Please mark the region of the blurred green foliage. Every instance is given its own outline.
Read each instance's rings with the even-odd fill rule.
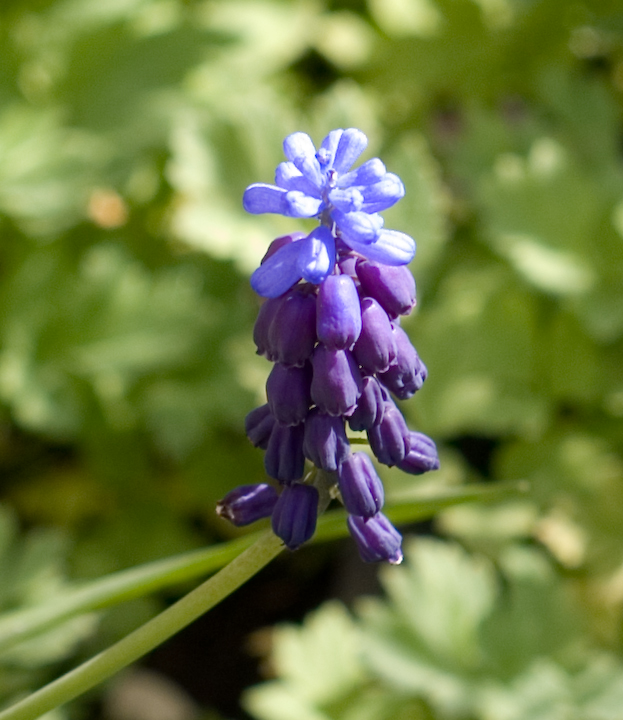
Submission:
[[[430,370],[426,386],[403,410],[413,426],[433,436],[442,450],[442,471],[420,481],[387,471],[388,494],[475,480],[528,479],[532,498],[486,508],[459,508],[441,514],[437,530],[479,554],[476,561],[453,545],[414,544],[408,569],[384,573],[389,602],[367,604],[355,624],[365,640],[364,660],[350,656],[313,688],[289,675],[303,672],[306,656],[337,652],[331,622],[350,638],[354,624],[340,609],[324,610],[301,630],[296,658],[276,664],[300,713],[259,691],[258,718],[352,718],[615,719],[620,696],[623,528],[623,12],[617,0],[110,0],[4,0],[0,7],[0,491],[5,527],[46,528],[66,544],[39,555],[31,576],[66,561],[75,578],[88,578],[229,536],[233,531],[214,517],[214,503],[229,487],[263,478],[261,455],[248,445],[242,429],[244,414],[261,400],[269,365],[255,356],[250,333],[258,305],[246,281],[272,238],[296,228],[285,218],[244,216],[239,198],[247,183],[271,180],[286,133],[305,129],[318,141],[333,127],[359,126],[372,140],[367,156],[378,155],[404,180],[408,197],[386,214],[386,224],[415,236],[419,310],[403,324]],[[28,660],[34,668],[66,656],[87,627],[67,628],[64,642]],[[9,607],[34,601],[3,582],[0,601]],[[0,557],[18,557],[29,536],[0,545]],[[41,678],[13,680],[0,680],[5,697]],[[556,599],[564,596],[582,619],[581,629]]]

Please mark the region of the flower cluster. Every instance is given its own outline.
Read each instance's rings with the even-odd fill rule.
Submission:
[[[267,403],[253,410],[246,418],[246,433],[253,444],[265,450],[265,472],[278,483],[280,492],[269,483],[237,487],[218,504],[218,514],[241,526],[271,515],[273,531],[293,550],[313,536],[323,482],[341,500],[349,514],[348,526],[364,561],[402,561],[401,536],[383,514],[384,488],[368,453],[353,452],[345,430],[366,431],[371,451],[379,462],[416,475],[439,467],[435,444],[427,436],[410,430],[391,396],[403,400],[411,397],[423,384],[427,371],[398,321],[415,306],[415,282],[406,265],[415,255],[415,242],[408,235],[384,228],[380,213],[404,196],[404,184],[375,157],[352,171],[351,167],[367,145],[367,137],[358,129],[332,130],[317,151],[308,135],[296,132],[283,141],[287,161],[278,165],[274,185],[255,183],[244,192],[244,208],[250,213],[278,213],[292,217],[317,217],[321,224],[308,235],[296,233],[275,239],[250,281],[253,289],[268,300],[262,305],[253,332],[258,352],[275,363],[266,383]],[[316,468],[305,476],[306,459]]]

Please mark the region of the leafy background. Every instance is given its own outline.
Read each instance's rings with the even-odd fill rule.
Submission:
[[[258,306],[247,280],[271,238],[295,228],[284,218],[244,216],[239,199],[247,183],[271,179],[285,134],[302,128],[318,141],[333,127],[360,126],[371,140],[368,157],[378,154],[405,182],[408,197],[386,214],[386,223],[417,238],[418,311],[404,324],[430,371],[419,396],[402,407],[412,426],[434,437],[441,450],[442,470],[419,481],[390,470],[383,477],[395,499],[473,481],[527,480],[531,491],[520,500],[448,509],[433,522],[409,528],[405,566],[377,571],[360,565],[349,542],[313,547],[282,559],[226,604],[148,658],[143,669],[124,676],[54,716],[128,720],[181,718],[492,720],[619,720],[623,715],[623,166],[622,162],[623,12],[617,0],[150,0],[3,0],[0,14],[0,610],[42,603],[73,582],[234,536],[214,515],[214,502],[236,484],[263,479],[261,457],[243,437],[243,416],[261,400],[269,364],[255,356],[250,332]],[[0,655],[0,698],[6,703],[121,636],[184,591],[128,603],[103,615],[82,617]],[[159,697],[150,710],[135,697]],[[287,619],[303,623],[259,630]]]

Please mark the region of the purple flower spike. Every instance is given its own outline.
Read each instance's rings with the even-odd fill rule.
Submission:
[[[386,516],[378,512],[375,516],[367,519],[352,515],[348,519],[348,528],[357,545],[361,557],[364,562],[376,562],[387,561],[391,564],[401,564],[403,557],[401,547],[402,537],[389,521]]]
[[[321,411],[334,416],[348,416],[354,409],[362,388],[361,374],[350,352],[346,350],[330,350],[319,344],[312,355],[313,375],[311,390],[311,398]]]
[[[276,421],[271,412],[267,403],[251,411],[245,418],[245,429],[247,436],[254,446],[266,449],[274,426]]]
[[[316,298],[302,289],[294,288],[289,293],[278,300],[279,304],[270,321],[267,343],[268,350],[266,354],[270,360],[283,363],[288,365],[301,366],[311,357],[316,341]]]
[[[363,259],[357,265],[357,272],[364,294],[375,298],[392,319],[400,315],[409,315],[415,304],[415,282],[411,273],[407,267],[392,267]]]
[[[318,296],[316,328],[319,341],[330,349],[348,349],[358,340],[362,326],[361,310],[358,293],[352,278],[347,275],[330,275],[320,284]]]
[[[303,421],[307,415],[311,400],[310,392],[311,378],[311,368],[309,363],[302,367],[287,366],[276,362],[266,382],[266,389],[268,404],[273,415],[278,422],[283,425],[297,425]]]
[[[369,429],[367,433],[370,446],[374,454],[381,463],[390,466],[396,465],[403,461],[410,449],[410,433],[403,416],[393,402],[385,402],[383,418],[381,422]]]
[[[393,329],[396,342],[397,353],[395,361],[385,373],[379,373],[379,380],[393,393],[401,400],[409,399],[415,392],[421,388],[427,375],[426,368],[423,364],[405,332],[397,325]]]
[[[271,515],[278,500],[278,495],[275,489],[270,485],[264,483],[260,484],[239,486],[226,495],[222,500],[217,503],[216,511],[219,516],[230,521],[234,526],[244,526]]]
[[[336,417],[325,414],[315,408],[310,411],[305,422],[305,430],[303,451],[306,457],[317,467],[328,472],[336,472],[339,466],[350,454],[350,445],[345,432],[344,421],[341,417]]]
[[[396,358],[397,349],[391,323],[385,311],[375,299],[366,296],[361,302],[362,330],[358,340],[353,349],[353,355],[360,366],[367,372],[371,374],[387,371]]]
[[[368,430],[382,421],[384,413],[385,402],[389,400],[389,395],[382,387],[379,383],[376,378],[366,375],[363,379],[361,396],[358,398],[356,409],[349,418],[349,426],[354,431],[359,431]]]
[[[410,474],[417,475],[430,471],[435,470],[439,468],[439,459],[435,443],[428,437],[424,434],[413,431],[410,434],[410,450],[402,462],[398,463],[398,468]]]
[[[264,458],[265,469],[268,475],[282,483],[290,483],[302,477],[304,472],[305,458],[303,452],[304,425],[284,426],[275,423],[269,439]]]
[[[308,234],[294,233],[275,239],[251,279],[252,288],[267,300],[259,311],[253,335],[259,353],[275,363],[266,383],[267,404],[249,413],[244,424],[251,442],[264,449],[265,471],[282,485],[282,494],[275,502],[275,490],[268,485],[243,487],[229,494],[219,505],[219,513],[236,524],[245,524],[272,512],[273,530],[293,550],[313,535],[319,495],[317,488],[303,481],[306,458],[338,483],[349,517],[349,528],[365,561],[401,562],[401,536],[382,513],[384,489],[369,454],[352,452],[345,428],[346,419],[353,431],[366,431],[371,448],[379,461],[416,475],[439,466],[435,444],[422,433],[411,433],[389,393],[406,400],[422,386],[427,370],[396,319],[410,312],[415,304],[415,283],[407,267],[416,252],[415,240],[402,232],[385,229],[382,213],[403,197],[406,189],[398,176],[389,172],[378,157],[353,168],[368,142],[364,133],[355,128],[331,130],[317,149],[307,133],[293,132],[282,143],[286,159],[275,168],[274,185],[258,182],[246,188],[242,205],[250,213],[275,213],[293,218],[316,218],[319,225]]]
[[[319,495],[317,490],[314,486],[297,483],[284,487],[272,513],[272,524],[273,532],[280,538],[290,550],[295,550],[314,535],[316,524]]]
[[[349,456],[338,468],[338,478],[340,491],[345,508],[350,514],[368,518],[373,516],[382,508],[384,500],[384,492],[382,483],[369,457],[364,452],[357,452]]]

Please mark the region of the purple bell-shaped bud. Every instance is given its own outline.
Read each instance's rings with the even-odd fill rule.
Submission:
[[[264,463],[267,474],[281,483],[289,483],[302,477],[304,472],[305,458],[303,452],[304,428],[303,424],[295,426],[285,426],[275,423],[267,447],[264,458]]]
[[[293,366],[302,366],[311,355],[316,342],[316,297],[303,288],[295,287],[279,299],[280,303],[272,316],[268,333],[267,343],[269,350],[266,354],[270,360]]]
[[[311,378],[311,367],[308,363],[302,367],[288,366],[276,362],[266,382],[266,389],[268,404],[273,415],[278,422],[283,425],[297,425],[303,421],[307,415],[311,400],[310,392]]]
[[[436,446],[432,439],[421,433],[410,431],[410,447],[409,451],[403,460],[397,465],[399,469],[410,474],[417,475],[430,471],[438,469],[440,465]]]
[[[378,374],[379,380],[397,397],[402,400],[410,399],[415,392],[421,388],[427,375],[426,367],[422,362],[404,330],[395,324],[393,328],[396,344],[397,353],[396,359],[386,372]]]
[[[357,400],[361,392],[362,386],[361,374],[358,367],[351,354],[348,350],[330,350],[320,344],[316,348],[312,357],[313,373],[311,388],[311,398],[321,411],[334,416],[347,416],[355,409]]]
[[[294,550],[313,536],[316,526],[319,495],[317,489],[310,485],[296,483],[284,487],[272,513],[272,524],[273,532],[280,538],[290,550]]]
[[[368,455],[362,452],[357,452],[350,455],[338,468],[338,481],[340,491],[345,508],[350,514],[365,517],[370,517],[374,515],[382,508],[384,500],[384,491],[382,483]]]
[[[328,472],[336,472],[339,466],[350,454],[350,445],[345,430],[344,421],[341,417],[328,415],[322,412],[317,408],[313,408],[306,418],[303,450],[306,457],[317,467]]]
[[[260,484],[239,486],[226,495],[222,500],[217,503],[216,511],[219,516],[228,520],[236,526],[244,526],[271,515],[279,497],[275,489],[269,484],[264,483]]]
[[[271,433],[276,421],[270,410],[268,403],[252,410],[245,418],[245,429],[247,436],[254,446],[259,447],[264,450],[267,448]]]
[[[409,451],[410,433],[403,416],[394,403],[391,400],[385,403],[382,421],[367,431],[369,443],[372,450],[378,461],[390,467],[403,461]]]
[[[361,311],[358,293],[353,280],[349,275],[329,275],[319,286],[317,305],[316,330],[319,341],[329,349],[348,349],[354,344],[360,335],[362,324]]]
[[[368,430],[379,423],[383,418],[385,402],[389,400],[389,395],[385,389],[381,386],[377,379],[371,376],[364,376],[362,383],[362,392],[358,400],[354,411],[350,416],[348,421],[350,428],[354,431],[359,431]]]
[[[392,325],[385,311],[375,299],[366,296],[361,302],[362,331],[353,349],[353,355],[358,364],[369,374],[373,374],[387,371],[396,358],[397,351],[395,337],[392,329]]]
[[[407,265],[395,266],[388,266],[364,258],[357,265],[357,273],[364,295],[375,298],[385,310],[392,320],[400,315],[409,315],[415,304],[415,281]]]
[[[349,530],[358,547],[361,558],[365,562],[376,562],[387,561],[391,564],[400,564],[403,558],[403,554],[401,549],[402,537],[385,515],[380,512],[368,519],[358,516],[350,515],[347,522]]]

